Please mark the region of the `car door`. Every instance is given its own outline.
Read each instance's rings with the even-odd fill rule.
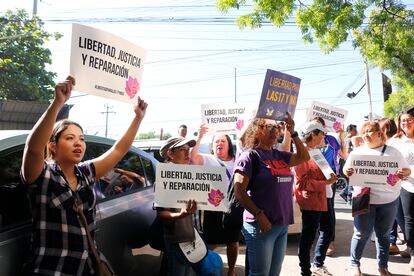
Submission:
[[[157,275],[161,260],[159,252],[154,252],[148,245],[148,238],[149,228],[156,214],[153,208],[154,196],[155,168],[156,162],[154,158],[146,153],[135,148],[131,148],[114,169],[100,179],[95,187],[97,198],[97,226],[96,239],[98,246],[118,274],[123,275]],[[112,145],[101,142],[88,142],[87,153],[87,158],[92,159],[106,151]]]
[[[20,275],[23,264],[29,255],[31,228],[31,214],[28,196],[25,189],[20,181],[20,169],[24,144],[25,143],[0,151],[0,276]]]

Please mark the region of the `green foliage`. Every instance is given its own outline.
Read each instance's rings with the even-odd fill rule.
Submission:
[[[43,23],[39,18],[35,16],[31,19],[25,10],[16,10],[15,12],[7,11],[5,15],[0,18],[0,98],[2,99],[31,101],[29,100],[47,101],[53,97],[54,79],[56,74],[45,69],[46,64],[51,64],[51,53],[49,49],[43,47],[43,44],[51,38],[58,39],[62,36],[58,33],[53,34],[46,32],[43,28]]]
[[[391,118],[395,118],[397,117],[399,112],[404,110],[414,105],[414,87],[411,87],[405,86],[405,89],[394,93],[390,95],[389,99],[384,103],[384,113],[386,117]]]
[[[383,10],[381,11],[376,10],[371,12],[368,26],[364,30],[354,31],[356,42],[362,54],[373,64],[383,70],[390,70],[395,78],[405,80],[407,84],[414,85],[414,12],[405,10],[400,6],[396,6],[389,9],[389,12]]]
[[[159,139],[160,138],[160,134],[156,134],[155,131],[150,131],[152,132],[144,133],[139,133],[137,140],[155,139],[155,138]],[[168,133],[164,133],[163,138],[165,140],[172,136],[172,135]]]
[[[390,70],[394,77],[406,80],[406,84],[414,86],[414,12],[408,9],[398,0],[309,0],[305,1],[285,0],[253,0],[252,12],[241,16],[237,20],[237,24],[242,28],[247,27],[256,28],[261,26],[263,22],[270,21],[276,26],[282,26],[290,16],[295,16],[297,25],[301,31],[303,40],[309,43],[316,41],[323,52],[328,53],[338,48],[342,42],[351,39],[355,48],[359,48],[363,57],[371,65],[377,66],[384,70]],[[245,0],[216,0],[217,6],[221,11],[226,12],[234,8],[238,9],[245,4]],[[366,15],[370,10],[370,15],[367,21]],[[353,37],[349,38],[352,31]]]

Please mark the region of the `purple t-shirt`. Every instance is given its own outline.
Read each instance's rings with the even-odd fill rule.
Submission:
[[[289,152],[282,152],[275,149],[271,150],[263,150],[258,148],[255,150],[259,153],[260,164],[256,166],[255,178],[249,184],[248,188],[251,198],[258,208],[262,209],[270,221],[274,225],[286,225],[293,224],[292,186],[294,177],[288,165],[292,154]],[[248,151],[241,153],[236,162],[234,172],[239,172],[245,175],[251,179],[252,175],[252,170],[255,166],[253,164]],[[256,221],[254,216],[246,210],[244,212],[244,221],[249,222]]]

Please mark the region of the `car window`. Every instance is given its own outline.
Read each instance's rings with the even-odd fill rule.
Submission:
[[[151,161],[141,157],[137,152],[129,151],[115,167],[99,180],[99,185],[95,189],[96,192],[99,199],[106,199],[115,196],[119,196],[123,194],[132,192],[141,188],[154,185],[155,175],[153,166]],[[110,147],[109,145],[94,143],[88,143],[85,158],[92,159],[106,152]]]
[[[143,157],[141,157],[141,162],[142,160],[144,171],[145,169],[145,174],[147,186],[153,186],[155,182],[155,169],[151,161]]]
[[[31,218],[31,214],[28,196],[27,195],[26,190],[20,179],[20,169],[23,152],[23,146],[18,148],[10,149],[5,152],[0,152],[0,232],[5,231],[16,226],[16,225],[29,222]]]

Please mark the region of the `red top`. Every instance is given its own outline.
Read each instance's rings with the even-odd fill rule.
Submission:
[[[292,168],[295,174],[295,183],[294,188],[296,200],[302,210],[317,211],[327,211],[326,188],[326,179],[322,172],[314,161],[311,159]]]

